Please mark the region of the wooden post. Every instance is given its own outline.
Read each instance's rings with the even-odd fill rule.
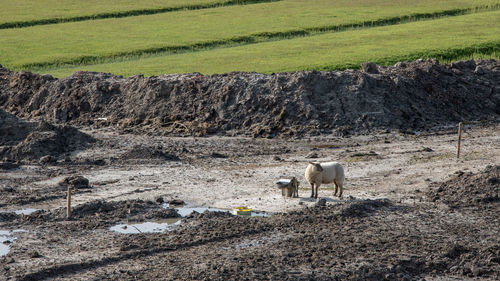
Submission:
[[[460,155],[461,142],[462,128],[462,122],[460,122],[458,126],[458,138],[457,155],[457,159],[459,159]]]
[[[67,193],[67,219],[69,220],[71,216],[71,186],[68,186]]]

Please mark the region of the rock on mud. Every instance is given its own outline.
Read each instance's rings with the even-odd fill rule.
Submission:
[[[58,185],[60,186],[67,187],[69,186],[74,189],[83,189],[92,188],[89,184],[89,180],[86,178],[82,176],[69,176],[71,177],[67,177],[59,182]]]

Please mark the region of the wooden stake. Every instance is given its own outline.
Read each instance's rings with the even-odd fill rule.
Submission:
[[[462,122],[460,122],[458,126],[458,138],[457,155],[457,159],[459,159],[460,155],[461,142],[462,128]]]
[[[68,186],[67,193],[67,219],[69,220],[71,216],[71,186]]]

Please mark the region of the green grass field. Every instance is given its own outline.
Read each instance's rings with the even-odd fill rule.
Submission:
[[[313,0],[309,1],[295,0],[269,1],[262,3],[238,5],[132,16],[41,25],[18,28],[0,28],[0,64],[11,69],[53,73],[60,76],[82,69],[111,72],[126,75],[141,73],[154,76],[163,73],[188,72],[217,73],[235,70],[265,72],[289,71],[307,69],[340,69],[357,66],[361,62],[368,60],[384,63],[430,55],[451,59],[470,56],[474,52],[479,55],[496,56],[500,33],[498,29],[500,0],[445,0],[441,1],[427,0]],[[87,1],[85,7],[76,7],[78,1],[68,0],[58,2],[51,0],[33,1],[31,10],[21,4],[0,0],[5,8],[0,11],[1,21],[8,22],[59,17],[75,17],[97,13],[124,12],[145,9],[225,2],[220,0],[109,1]],[[483,46],[476,50],[474,46]]]
[[[42,0],[12,1],[0,0],[0,28],[15,26],[35,25],[53,22],[81,20],[88,17],[93,18],[98,18],[118,16],[126,16],[132,14],[149,14],[153,13],[179,9],[194,9],[241,2],[249,2],[244,0],[145,0],[141,1],[121,0],[112,0],[108,1],[96,0],[88,0],[84,1],[72,0]]]
[[[53,69],[40,69],[40,71],[50,73],[59,77],[68,75],[78,70],[87,70],[109,72],[128,76],[140,73],[147,75],[157,75],[163,73],[201,72],[207,74],[235,71],[254,71],[266,73],[285,71],[306,70],[328,70],[352,68],[367,60],[383,64],[391,64],[398,61],[423,57],[437,57],[443,59],[478,54],[498,52],[500,48],[500,25],[494,25],[489,28],[483,28],[492,22],[500,22],[500,10],[441,19],[415,22],[405,24],[353,30],[292,39],[261,43],[229,48],[221,48],[197,52],[163,56],[155,56],[87,66],[65,67]]]
[[[369,5],[367,0],[351,1],[338,1],[316,0],[307,1],[289,0],[279,2],[242,6],[235,6],[220,8],[113,19],[66,23],[17,29],[8,29],[0,30],[0,61],[8,67],[15,69],[26,69],[33,65],[45,65],[76,62],[97,60],[108,57],[126,56],[132,54],[157,52],[169,47],[180,48],[202,43],[229,42],[237,36],[245,40],[248,36],[273,33],[289,33],[293,31],[331,26],[354,24],[410,15],[441,12],[457,9],[468,9],[480,6],[493,6],[494,2],[489,0],[471,1],[439,1],[436,5],[434,0],[420,0],[418,6],[412,0],[403,0],[396,2],[392,0],[376,0],[377,7]]]

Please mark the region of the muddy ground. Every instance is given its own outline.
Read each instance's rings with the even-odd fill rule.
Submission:
[[[338,137],[319,137],[294,140],[212,137],[198,138],[145,137],[138,135],[121,135],[107,130],[85,131],[97,141],[88,149],[77,152],[51,163],[29,163],[1,170],[1,210],[42,209],[29,215],[0,212],[0,230],[15,231],[9,253],[0,258],[0,272],[5,280],[208,280],[255,279],[292,280],[497,280],[500,276],[500,223],[499,215],[500,147],[499,125],[471,126],[465,128],[461,160],[456,159],[456,134],[450,131],[414,135],[390,134],[344,138]],[[242,205],[270,213],[272,217],[237,217],[229,214],[209,212],[182,218],[181,224],[163,233],[121,234],[108,229],[115,224],[151,221],[160,222],[179,215],[171,208],[163,208],[160,198],[166,202],[177,199],[193,205],[229,209]],[[334,197],[332,187],[320,188],[320,197],[327,200],[325,206],[316,206],[317,202],[308,198],[310,194],[302,174],[308,160],[341,160],[347,171],[346,187],[343,198]],[[282,176],[298,176],[301,183],[300,198],[284,199],[274,183]],[[74,183],[72,220],[66,220],[66,186]],[[88,183],[80,181],[74,176],[88,178]]]
[[[219,76],[240,85],[256,85],[255,76],[264,79],[263,88],[301,76],[312,85],[327,89],[336,81],[348,90],[348,77],[358,76],[373,82],[361,87],[357,82],[349,88],[355,93],[361,89],[366,93],[355,103],[367,102],[373,85],[373,97],[378,96],[390,77],[399,75],[398,82],[415,86],[396,93],[423,93],[417,82],[423,77],[434,77],[427,90],[429,100],[409,95],[397,97],[407,100],[406,112],[426,111],[429,115],[412,122],[396,111],[379,119],[358,119],[357,107],[338,113],[351,128],[339,131],[310,126],[319,116],[303,119],[281,115],[286,125],[278,130],[262,130],[271,119],[258,119],[266,111],[259,106],[254,125],[230,123],[228,128],[218,128],[217,122],[204,115],[216,131],[199,131],[191,119],[151,122],[139,118],[142,106],[136,106],[133,113],[118,109],[112,119],[97,119],[126,103],[126,96],[151,86],[162,88],[163,80],[173,80],[185,86],[167,93],[182,92],[196,75],[143,78],[120,78],[107,74],[79,73],[60,80],[28,73],[0,72],[0,280],[359,280],[500,280],[500,143],[498,61],[471,61],[442,66],[433,61],[421,61],[388,68],[365,66],[366,70],[326,73],[313,72],[264,76],[257,74],[231,74]],[[347,176],[343,198],[334,197],[331,184],[320,188],[318,201],[309,198],[310,190],[303,176],[307,161],[337,160],[344,165]],[[229,211],[237,206],[246,206],[271,216],[246,217],[220,212],[181,214],[179,202],[186,206],[211,207]],[[166,231],[155,233],[122,234],[110,229],[117,225],[146,222],[171,223]],[[283,198],[275,182],[283,176],[296,176],[300,182],[299,198]],[[85,95],[100,96],[109,108],[81,107]],[[82,79],[118,80],[118,86],[108,85],[106,93],[92,90],[96,83]],[[456,157],[456,121],[464,121],[461,157]],[[457,106],[440,105],[445,94],[449,97],[465,92]],[[72,189],[72,219],[66,219],[66,193],[69,185]],[[302,102],[315,110],[322,102],[293,97],[296,106]],[[393,101],[376,98],[371,102],[390,112]],[[159,101],[147,98],[163,92],[153,89],[143,95],[145,104]],[[186,107],[193,118],[205,107]],[[55,105],[56,89],[62,89],[61,104]],[[215,109],[218,113],[235,110],[234,106]],[[366,128],[365,133],[354,134],[352,128]],[[207,81],[217,81],[217,76],[203,77]],[[455,79],[450,90],[443,85]],[[242,94],[255,95],[248,87]],[[120,114],[129,114],[131,122]],[[163,112],[152,110],[150,116]],[[264,97],[255,99],[266,104]],[[464,109],[476,110],[461,114]]]

